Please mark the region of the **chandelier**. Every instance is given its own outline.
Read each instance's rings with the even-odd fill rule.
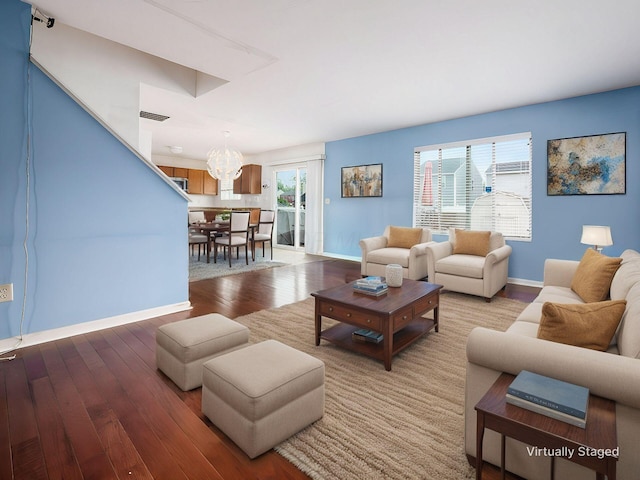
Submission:
[[[227,140],[230,135],[230,131],[224,131],[225,142],[223,148],[212,148],[209,152],[207,158],[207,169],[209,174],[214,178],[220,180],[234,180],[240,177],[242,170],[242,165],[243,155],[237,150],[227,146]]]

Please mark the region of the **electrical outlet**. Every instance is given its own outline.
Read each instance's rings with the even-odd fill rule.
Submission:
[[[0,302],[6,302],[13,301],[13,284],[12,283],[8,284],[0,285]]]

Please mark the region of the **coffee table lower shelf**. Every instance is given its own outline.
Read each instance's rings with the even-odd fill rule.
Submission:
[[[346,349],[379,360],[384,361],[385,357],[384,346],[384,340],[378,343],[358,341],[352,339],[352,333],[363,327],[342,323],[337,324],[321,332],[320,338]],[[418,318],[408,324],[402,329],[394,333],[392,355],[393,356],[407,347],[429,332],[434,328],[435,324],[433,319]]]

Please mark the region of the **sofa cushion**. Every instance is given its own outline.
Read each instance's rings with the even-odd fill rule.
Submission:
[[[371,252],[367,255],[367,262],[380,265],[399,264],[405,268],[409,268],[409,250],[402,248],[381,248],[383,249],[378,249]]]
[[[537,328],[540,321],[543,303],[533,302],[526,306],[517,318],[513,325],[520,323],[531,323],[535,324],[536,331],[533,336],[535,337],[537,332]]]
[[[528,321],[516,321],[507,329],[507,333],[527,336],[533,338],[537,338],[537,333],[539,325],[538,322],[533,323]]]
[[[616,331],[626,307],[626,300],[618,300],[579,304],[558,304],[549,302],[543,303],[542,314],[538,331],[538,338],[601,351],[606,351]]]
[[[483,270],[485,262],[485,258],[481,256],[460,254],[461,255],[451,255],[438,260],[435,265],[435,269],[436,273],[442,273],[456,276],[483,279]]]
[[[543,287],[539,294],[532,302],[537,303],[552,302],[557,303],[584,303],[580,296],[568,287],[564,287],[551,285],[548,285]]]
[[[577,293],[586,303],[602,301],[608,298],[612,280],[621,263],[622,258],[614,258],[605,256],[593,249],[587,249],[584,254],[573,277],[571,285],[571,289]]]
[[[489,250],[490,231],[469,231],[457,229],[455,231],[455,241],[453,250],[453,254],[461,254],[474,255],[484,257],[488,254]]]
[[[409,249],[414,245],[420,243],[423,231],[423,228],[398,227],[394,226],[390,226],[389,231],[389,237],[387,245],[389,247],[405,248]]]

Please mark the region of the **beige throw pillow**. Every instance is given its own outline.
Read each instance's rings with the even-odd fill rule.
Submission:
[[[480,256],[486,256],[489,252],[489,243],[491,232],[489,231],[469,231],[457,229],[455,231],[455,242],[453,252],[455,254],[466,254]]]
[[[580,262],[572,280],[571,289],[581,297],[584,302],[588,303],[606,300],[609,296],[609,292],[612,280],[621,263],[622,258],[616,258],[608,257],[591,248],[586,250]]]
[[[422,228],[400,227],[390,226],[389,237],[387,247],[410,248],[414,245],[420,243],[423,231]]]
[[[624,313],[626,305],[626,300],[617,300],[580,304],[560,304],[545,302],[542,308],[542,314],[537,335],[540,339],[602,351],[606,351],[609,346]]]

